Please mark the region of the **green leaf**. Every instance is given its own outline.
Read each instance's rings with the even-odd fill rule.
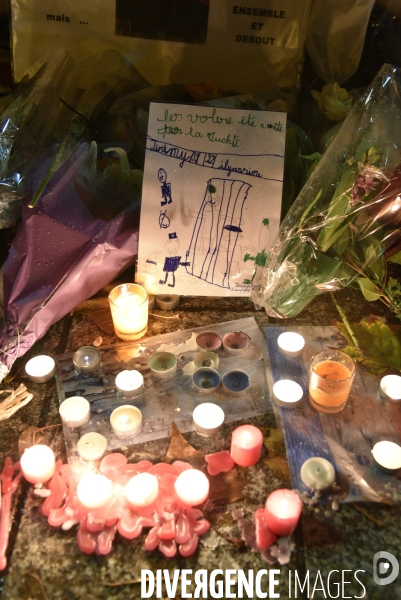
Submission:
[[[401,265],[401,250],[395,254],[387,259],[387,262],[394,263]]]
[[[376,277],[378,281],[383,281],[385,274],[385,264],[384,259],[381,252],[381,246],[379,245],[370,244],[367,248],[365,252],[365,267],[368,266],[369,268]]]
[[[374,301],[378,300],[381,296],[381,294],[377,292],[377,289],[373,282],[366,278],[358,278],[357,281],[364,297],[368,301]]]

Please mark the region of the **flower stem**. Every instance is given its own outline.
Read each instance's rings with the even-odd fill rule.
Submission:
[[[346,315],[342,308],[338,303],[335,298],[334,292],[330,292],[331,296],[336,307],[347,330],[350,335],[355,347],[360,348],[359,343],[353,331]]]

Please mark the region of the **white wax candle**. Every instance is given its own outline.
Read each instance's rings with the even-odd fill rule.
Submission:
[[[300,474],[303,483],[308,487],[315,490],[322,490],[332,486],[335,480],[335,471],[333,465],[327,460],[321,457],[312,457],[305,461],[301,467]]]
[[[295,407],[300,404],[303,397],[303,391],[301,386],[297,383],[291,380],[278,380],[273,386],[273,397],[275,404],[283,408],[289,409]]]
[[[137,407],[129,405],[124,405],[115,409],[111,414],[110,419],[110,423],[115,435],[122,439],[134,436],[142,429],[142,413]]]
[[[21,469],[26,480],[31,483],[38,484],[43,483],[51,479],[55,471],[55,456],[53,451],[49,446],[38,444],[26,449],[22,455],[20,461]]]
[[[77,495],[82,505],[91,510],[104,506],[111,498],[113,494],[113,484],[108,478],[100,474],[88,472],[85,471],[77,486]]]
[[[383,398],[390,402],[397,403],[401,401],[401,377],[397,375],[387,375],[382,378],[380,382],[380,393]]]
[[[117,389],[120,395],[124,397],[129,398],[133,397],[138,394],[143,388],[144,383],[144,379],[142,375],[139,371],[135,370],[124,370],[119,373],[116,377],[115,382]]]
[[[190,470],[183,471],[177,478],[174,485],[177,496],[184,504],[191,506],[197,506],[207,499],[209,492],[209,480],[203,472],[195,469],[188,469]]]
[[[301,355],[305,345],[305,341],[302,335],[294,332],[284,332],[278,336],[277,342],[280,352],[286,356],[293,358]]]
[[[149,473],[139,473],[130,479],[125,487],[125,496],[129,504],[135,507],[143,507],[151,505],[156,500],[159,489],[158,481],[157,477]]]
[[[63,425],[70,428],[77,428],[82,426],[90,420],[90,404],[84,397],[74,396],[63,401],[60,405],[59,412]]]
[[[88,461],[96,461],[101,459],[106,452],[108,443],[106,438],[102,435],[96,432],[89,432],[82,436],[79,440],[77,444],[77,449],[80,456],[83,460]]]
[[[109,297],[111,313],[116,335],[124,339],[136,339],[143,336],[146,332],[148,319],[148,296],[146,290],[137,284],[123,284],[115,288],[110,292]]]
[[[25,366],[25,370],[30,380],[36,383],[43,383],[48,381],[54,377],[55,373],[55,362],[53,358],[49,356],[45,355],[38,355],[27,362]]]
[[[203,403],[196,407],[193,412],[193,422],[195,430],[204,435],[213,435],[222,427],[225,417],[224,411],[217,405],[213,403]]]
[[[379,465],[385,469],[391,471],[396,470],[401,468],[401,447],[395,443],[390,441],[380,441],[373,446],[372,453],[374,458]]]

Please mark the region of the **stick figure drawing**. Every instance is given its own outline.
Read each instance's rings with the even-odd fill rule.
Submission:
[[[158,281],[162,285],[167,283],[169,275],[170,273],[172,276],[172,283],[168,283],[168,287],[175,287],[175,274],[180,265],[186,267],[190,265],[190,262],[181,262],[181,256],[177,255],[180,246],[180,242],[177,236],[176,232],[167,234],[169,238],[165,245],[165,250],[170,255],[165,258],[163,270],[165,273],[165,277],[164,282],[162,279]]]

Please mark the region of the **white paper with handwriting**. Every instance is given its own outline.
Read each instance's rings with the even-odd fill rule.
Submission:
[[[277,234],[280,218],[285,147],[286,113],[176,104],[152,103],[150,109],[143,185],[137,275],[136,280],[143,283],[150,293],[210,296],[248,296],[252,287],[257,285],[261,270],[266,260],[266,252]]]

